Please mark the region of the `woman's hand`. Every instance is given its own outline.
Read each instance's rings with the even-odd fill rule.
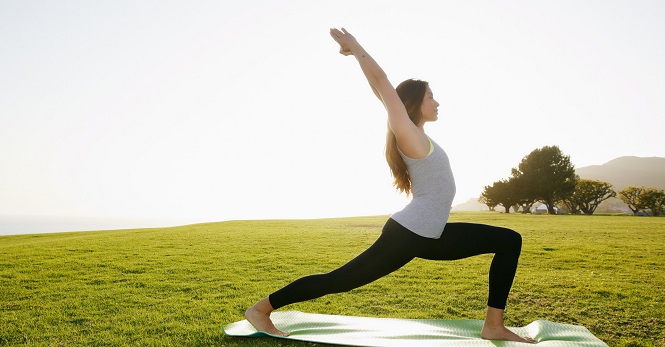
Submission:
[[[343,28],[341,28],[341,31],[335,28],[330,29],[330,34],[333,38],[340,46],[340,54],[347,56],[353,55],[352,48],[354,45],[358,45],[358,43],[354,36],[349,33]]]

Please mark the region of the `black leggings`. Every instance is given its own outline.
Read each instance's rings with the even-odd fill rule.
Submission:
[[[488,253],[494,253],[489,272],[489,285],[488,306],[500,309],[505,309],[507,299],[516,271],[521,249],[522,239],[518,233],[509,229],[481,224],[461,223],[447,223],[440,239],[426,238],[413,233],[392,219],[389,219],[383,229],[382,233],[372,246],[343,266],[328,273],[306,276],[269,295],[269,301],[275,309],[297,302],[305,301],[333,293],[345,292],[372,282],[400,268],[416,257],[433,260],[455,260]]]

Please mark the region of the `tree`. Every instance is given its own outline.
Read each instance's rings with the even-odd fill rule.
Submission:
[[[522,214],[531,213],[531,208],[538,200],[528,195],[531,195],[525,190],[525,185],[521,183],[520,178],[516,177],[510,177],[511,184],[514,184],[514,191],[517,198],[517,205],[522,208]],[[517,212],[517,208],[515,211]]]
[[[519,179],[520,184],[520,188],[524,196],[536,201],[541,201],[547,206],[549,214],[554,214],[556,204],[571,196],[574,192],[576,180],[575,170],[570,160],[570,156],[565,156],[557,146],[546,146],[535,150],[523,158],[518,167],[512,169],[512,174],[514,178]]]
[[[492,186],[486,186],[483,195],[487,196],[489,200],[492,201],[498,205],[502,205],[505,209],[505,213],[509,213],[510,208],[516,205],[518,201],[518,198],[516,193],[514,181],[506,179],[494,182]]]
[[[658,216],[662,213],[665,208],[665,191],[653,188],[646,188],[642,193],[640,197],[640,201],[641,205],[644,209],[650,209],[653,216]]]
[[[563,200],[562,202],[565,207],[567,211],[565,212],[576,215],[581,213],[580,205],[573,195],[573,196]]]
[[[498,191],[499,197],[497,200],[504,208],[506,213],[510,213],[510,208],[517,204],[518,200],[515,190],[515,186],[514,181],[504,179],[494,183],[494,188]]]
[[[642,193],[645,189],[644,187],[629,186],[619,192],[619,196],[622,201],[626,204],[633,213],[635,215],[644,208],[640,200]]]
[[[491,200],[491,193],[487,192],[492,188],[489,186],[485,186],[483,193],[481,193],[481,195],[478,200],[479,202],[484,204],[487,205],[490,211],[495,211],[495,207],[499,204]]]
[[[564,203],[571,213],[576,214],[581,212],[587,215],[592,215],[601,202],[616,196],[616,192],[612,189],[612,185],[606,182],[596,180],[582,179],[578,179],[575,187],[574,194],[568,198],[564,199]]]

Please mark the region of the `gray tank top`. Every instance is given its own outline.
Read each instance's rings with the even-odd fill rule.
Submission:
[[[398,150],[407,166],[411,182],[412,198],[411,202],[402,210],[393,214],[391,218],[409,230],[421,236],[436,239],[440,238],[449,217],[453,199],[455,195],[456,189],[454,178],[447,154],[441,147],[430,139],[433,150],[425,158],[413,159],[408,157]]]

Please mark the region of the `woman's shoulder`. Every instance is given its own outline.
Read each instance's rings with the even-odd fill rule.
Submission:
[[[398,148],[402,154],[409,158],[414,159],[420,159],[428,156],[433,145],[430,138],[421,131],[417,131],[407,135],[403,135],[397,138],[397,142]]]

